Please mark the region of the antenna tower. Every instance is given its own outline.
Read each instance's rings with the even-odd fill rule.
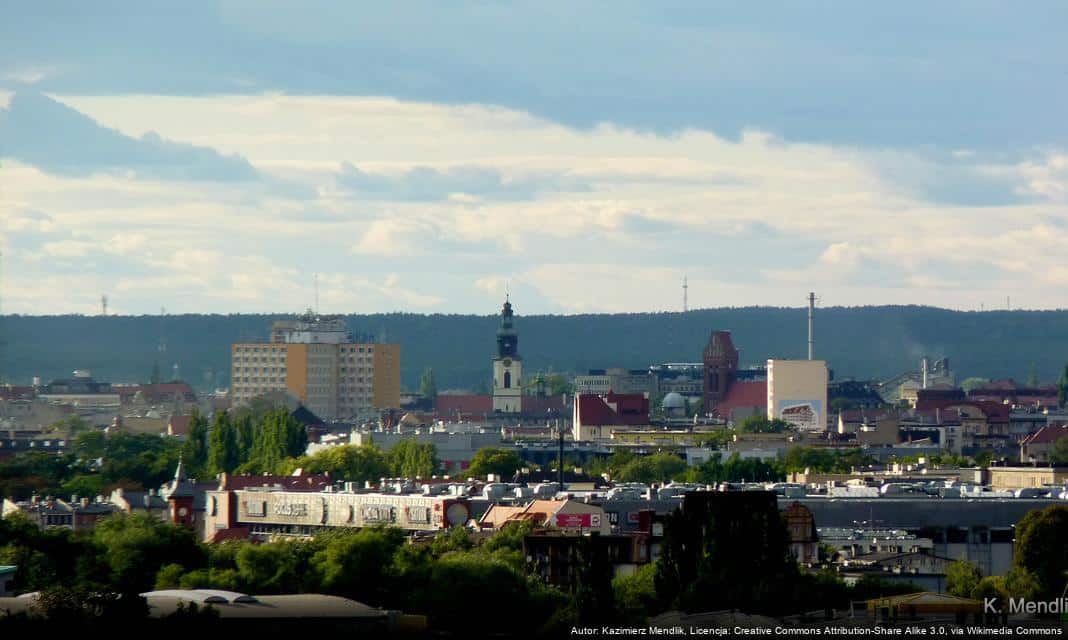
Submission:
[[[101,298],[102,311],[101,316],[108,316],[108,299],[105,293]]]
[[[814,322],[815,306],[817,299],[814,292],[810,292],[808,296],[808,360],[814,360]]]
[[[688,312],[688,278],[684,275],[682,287],[683,291],[683,312]]]
[[[166,313],[165,307],[161,307],[160,316],[160,331],[158,351],[161,357],[161,360],[163,360],[167,351],[167,344],[164,329],[164,324]]]

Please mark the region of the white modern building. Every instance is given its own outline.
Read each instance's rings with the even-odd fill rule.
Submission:
[[[827,399],[828,371],[826,361],[820,360],[796,360],[768,359],[767,364],[767,418],[772,419],[782,419],[794,425],[801,431],[819,432],[827,430]]]

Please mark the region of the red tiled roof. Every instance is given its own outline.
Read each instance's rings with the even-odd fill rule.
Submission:
[[[1010,378],[1001,380],[991,381],[984,383],[982,389],[987,390],[1014,391],[1021,386]]]
[[[731,414],[735,409],[744,408],[763,408],[766,412],[767,402],[767,381],[739,381],[731,384],[724,399],[714,407],[713,412],[725,419],[730,418]]]
[[[617,394],[610,392],[605,397],[594,394],[578,394],[576,398],[578,421],[584,425],[631,425],[647,423],[649,418],[649,403],[648,398],[641,394]]]
[[[219,485],[219,490],[238,490],[256,487],[280,485],[287,491],[300,491],[317,492],[333,484],[328,474],[301,476],[253,475],[235,475],[225,474]]]
[[[212,543],[219,543],[234,540],[247,540],[250,536],[250,529],[247,527],[232,527],[216,531],[211,540]]]
[[[891,412],[884,410],[880,410],[851,409],[839,412],[840,417],[844,423],[860,423],[866,421],[872,422],[892,416]]]
[[[522,413],[547,413],[550,411],[558,412],[568,409],[565,395],[553,395],[549,396],[524,396],[522,399]]]
[[[458,413],[463,414],[487,414],[493,412],[493,399],[491,395],[453,395],[438,395],[435,400],[435,411],[440,416],[453,416]],[[524,405],[527,399],[523,398]]]
[[[916,408],[917,412],[930,413],[937,409],[941,409],[944,417],[946,413],[956,407],[964,407],[969,406],[977,408],[985,415],[988,420],[1001,421],[1008,421],[1011,410],[1011,406],[1001,402],[986,400],[968,400],[964,401],[940,398],[917,402]]]
[[[168,434],[174,436],[181,436],[188,435],[190,423],[192,419],[192,415],[172,415],[168,423]]]
[[[32,399],[35,395],[35,388],[31,386],[21,386],[5,385],[0,387],[0,399],[9,400],[23,398]]]
[[[1064,425],[1046,425],[1034,433],[1026,437],[1021,444],[1051,444],[1064,437],[1068,437],[1068,426]]]

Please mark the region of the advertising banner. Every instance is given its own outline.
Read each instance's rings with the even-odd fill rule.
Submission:
[[[804,430],[822,431],[826,429],[825,418],[823,413],[822,400],[810,399],[804,400],[777,400],[774,416],[794,425],[798,428]]]
[[[600,514],[556,514],[556,526],[562,528],[600,528],[601,524],[601,518]]]

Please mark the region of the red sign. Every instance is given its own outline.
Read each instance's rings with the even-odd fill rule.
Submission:
[[[599,528],[601,518],[600,514],[592,514],[587,513],[583,514],[556,514],[556,526],[562,528]]]

